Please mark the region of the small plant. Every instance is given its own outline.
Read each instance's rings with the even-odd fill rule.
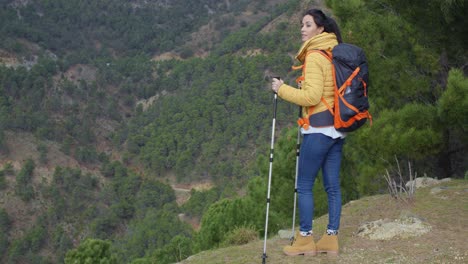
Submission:
[[[237,227],[235,228],[226,235],[221,245],[224,246],[237,245],[241,245],[246,244],[257,239],[258,239],[258,231],[252,226],[240,226],[242,227]]]
[[[3,170],[6,176],[7,175],[14,175],[15,171],[14,173],[14,169],[13,166],[11,162],[9,162],[5,164],[3,168]]]
[[[42,164],[46,164],[47,162],[47,157],[48,149],[47,145],[43,143],[39,143],[37,147],[37,149],[39,153],[39,162]]]
[[[405,184],[404,177],[398,159],[395,157],[397,168],[396,172],[392,174],[386,169],[386,173],[384,176],[387,182],[390,195],[397,200],[405,202],[409,202],[413,201],[416,188],[415,187],[415,181],[417,174],[416,172],[414,176],[413,175],[411,163],[408,160],[408,177],[409,179],[408,184]]]
[[[6,188],[7,184],[5,178],[5,174],[4,170],[0,170],[0,190],[2,190]]]

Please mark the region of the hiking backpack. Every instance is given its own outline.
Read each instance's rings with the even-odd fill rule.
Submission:
[[[328,59],[332,64],[332,69],[335,91],[334,105],[330,106],[322,96],[321,100],[327,107],[334,119],[334,126],[337,131],[344,132],[351,132],[361,127],[369,119],[372,123],[372,117],[368,111],[369,107],[368,94],[368,87],[369,75],[367,61],[364,51],[360,47],[345,43],[340,43],[334,47],[331,51],[317,50],[312,50],[308,52],[318,52]],[[309,124],[309,117],[298,120],[299,125]],[[298,80],[303,80],[305,76],[301,76]],[[302,68],[304,74],[305,65]]]

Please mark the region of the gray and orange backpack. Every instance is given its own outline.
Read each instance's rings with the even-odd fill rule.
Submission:
[[[360,47],[345,43],[340,43],[330,51],[318,50],[312,50],[307,53],[318,52],[324,56],[332,63],[332,67],[335,90],[334,106],[330,106],[322,97],[321,100],[327,107],[333,118],[333,124],[336,130],[343,132],[351,132],[361,127],[369,119],[372,123],[372,117],[368,111],[369,107],[368,95],[369,81],[369,74],[367,60],[364,52]],[[310,116],[298,119],[298,124],[302,127],[307,128],[310,124],[311,114]],[[304,80],[305,64],[292,69],[302,69],[303,73],[296,81],[299,82]]]

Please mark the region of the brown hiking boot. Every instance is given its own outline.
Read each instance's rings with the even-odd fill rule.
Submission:
[[[292,244],[292,245],[283,247],[283,251],[284,253],[289,256],[304,255],[308,255],[315,256],[316,254],[316,246],[312,235],[308,236],[302,236],[298,233],[297,233]]]
[[[320,253],[327,253],[328,255],[337,256],[338,254],[339,249],[338,240],[338,236],[336,235],[332,235],[324,234],[321,239],[317,242],[316,247],[317,252]]]

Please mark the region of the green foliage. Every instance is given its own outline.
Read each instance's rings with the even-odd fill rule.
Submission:
[[[86,239],[75,249],[71,250],[67,253],[64,261],[66,264],[83,263],[96,263],[109,264],[118,263],[116,257],[112,254],[111,247],[111,243],[108,241],[96,239]]]
[[[50,236],[50,241],[56,253],[55,255],[57,260],[64,260],[67,252],[68,252],[68,250],[73,248],[73,244],[71,239],[70,238],[67,234],[62,226],[58,225],[54,229],[51,235]]]
[[[11,8],[4,8],[0,14],[2,27],[0,32],[8,38],[0,43],[3,47],[15,48],[13,44],[8,44],[7,40],[18,38],[24,38],[30,41],[41,43],[60,55],[67,55],[70,63],[84,62],[103,54],[107,55],[113,53],[121,54],[162,53],[184,44],[189,40],[190,33],[193,32],[213,18],[217,18],[228,12],[243,12],[247,7],[248,1],[238,1],[234,3],[214,2],[206,0],[196,1],[187,1],[177,0],[162,4],[155,2],[146,2],[130,3],[124,0],[99,2],[91,1],[68,1],[60,0],[55,2],[41,1],[33,5],[16,6],[16,10]],[[40,12],[47,12],[48,16],[39,16]],[[22,13],[21,19],[16,15],[16,11]]]
[[[30,245],[30,246],[27,247],[34,252],[36,252],[42,248],[44,242],[47,235],[47,230],[45,229],[43,224],[39,221],[38,225],[36,226],[27,234],[25,239],[29,241]]]
[[[4,170],[0,170],[0,190],[2,190],[6,188],[7,187],[7,183],[5,177],[5,172]]]
[[[144,215],[149,209],[154,209],[159,210],[163,208],[163,206],[174,203],[176,199],[174,191],[170,186],[156,181],[147,180],[142,183],[136,196],[135,204],[137,212]]]
[[[5,136],[4,131],[0,126],[0,151],[1,153],[5,153],[7,149],[5,148],[7,148],[5,142]]]
[[[249,171],[244,169],[249,162],[245,157],[252,154],[253,143],[257,141],[261,142],[265,140],[268,129],[268,117],[271,102],[269,93],[265,92],[265,82],[261,73],[276,61],[270,62],[266,57],[244,58],[228,55],[221,57],[210,57],[205,60],[194,59],[174,66],[167,77],[161,78],[159,90],[173,90],[175,79],[181,88],[176,96],[167,95],[159,102],[131,121],[126,129],[120,132],[127,134],[131,153],[150,170],[158,174],[162,174],[173,168],[179,180],[198,180],[201,176],[213,178],[216,182],[221,179],[231,179],[234,183],[247,178]],[[245,100],[246,96],[254,100]],[[179,109],[184,109],[183,115]],[[284,54],[280,59],[285,60]]]
[[[156,250],[151,259],[155,260],[151,263],[157,262],[155,263],[177,263],[182,260],[188,258],[192,253],[192,242],[190,238],[184,236],[178,235],[172,238],[170,242],[161,249]]]
[[[467,110],[468,102],[468,80],[461,70],[457,69],[452,69],[449,73],[447,84],[447,88],[441,95],[437,104],[438,114],[444,137],[444,149],[440,154],[439,165],[444,172],[446,177],[458,177],[462,178],[466,171],[467,157],[466,153],[468,138],[467,134],[468,126]]]
[[[249,226],[245,227],[237,227],[230,231],[228,233],[221,244],[221,246],[243,245],[255,240],[259,238],[258,237],[259,232],[252,226]]]
[[[50,212],[58,219],[62,219],[65,215],[73,215],[84,211],[88,206],[96,197],[94,191],[97,190],[97,180],[94,176],[87,174],[83,175],[81,171],[78,169],[56,167],[53,175],[52,184],[46,188],[47,193],[49,193],[54,206]]]
[[[7,213],[5,209],[1,208],[0,209],[0,232],[5,233],[3,232],[8,232],[11,226],[11,220]]]
[[[5,209],[1,208],[0,209],[0,252],[2,252],[0,255],[0,259],[4,257],[4,255],[7,251],[8,245],[9,244],[8,239],[8,233],[11,227],[11,222],[12,222],[8,214]]]
[[[384,160],[391,160],[392,155],[403,156],[410,159],[421,159],[429,155],[437,153],[441,147],[441,133],[434,129],[438,122],[437,114],[437,110],[434,106],[417,104],[407,104],[401,109],[394,111],[390,110],[381,112],[379,118],[375,120],[372,127],[367,127],[359,136],[367,139],[366,147],[374,146],[372,150],[377,157]]]
[[[33,173],[35,168],[35,164],[33,160],[28,158],[20,171],[16,177],[15,193],[19,196],[22,200],[27,201],[31,200],[34,196],[34,191],[32,183]]]
[[[46,164],[47,162],[47,154],[48,150],[46,145],[42,143],[40,143],[39,145],[38,143],[37,149],[39,153],[39,162],[42,164]]]
[[[132,173],[128,173],[127,169],[119,162],[108,163],[106,167],[108,171],[106,171],[109,177],[114,177],[111,183],[106,186],[105,193],[113,203],[111,207],[112,214],[104,214],[105,222],[114,222],[109,219],[110,215],[118,217],[122,219],[131,219],[134,215],[136,209],[135,205],[136,201],[135,195],[137,194],[141,184],[141,178]],[[107,229],[107,233],[112,231],[112,229]],[[116,226],[112,225],[105,225],[108,226]]]
[[[449,72],[447,87],[439,99],[438,104],[438,114],[443,126],[448,130],[462,138],[462,142],[467,142],[468,120],[468,79],[460,69],[454,69]]]
[[[111,236],[115,231],[119,224],[119,217],[123,217],[121,215],[117,215],[115,212],[111,211],[112,212],[108,212],[105,214],[101,215],[95,219],[93,221],[90,226],[92,232],[97,238],[104,239],[111,237]]]
[[[3,170],[6,175],[14,175],[15,173],[13,166],[11,162],[8,162],[4,164]]]
[[[219,246],[221,242],[225,240],[230,230],[232,230],[238,226],[255,226],[256,230],[261,230],[261,219],[264,219],[264,214],[261,213],[264,208],[255,203],[250,198],[244,197],[246,198],[228,199],[224,199],[210,206],[207,211],[203,216],[201,223],[201,228],[196,237],[195,246],[195,251],[204,250]]]
[[[287,31],[279,32],[274,32],[277,34],[259,34],[259,31],[267,25],[274,18],[284,13],[290,13],[296,11],[301,2],[297,0],[292,0],[277,4],[272,9],[268,8],[266,4],[256,3],[259,5],[259,9],[268,9],[264,11],[269,12],[269,16],[263,18],[256,23],[249,25],[229,34],[226,34],[226,37],[215,50],[215,54],[219,56],[226,54],[232,54],[240,50],[243,50],[251,48],[258,48],[263,49],[266,51],[281,51],[280,55],[291,51],[291,43],[285,35],[289,35]],[[280,29],[285,30],[285,25]]]
[[[468,23],[464,18],[466,15],[466,1],[457,1],[431,0],[418,3],[417,6],[409,4],[408,2],[400,0],[389,0],[388,5],[398,14],[402,16],[420,32],[419,37],[420,41],[427,44],[439,54],[447,52],[446,56],[452,61],[453,65],[459,66],[465,64],[468,57],[468,53],[466,49],[466,40],[459,37],[468,34]]]
[[[1,233],[0,234],[0,258],[4,258],[8,249],[9,243],[8,238],[8,234],[7,232],[3,232]]]
[[[0,65],[0,87],[2,91],[0,93],[0,111],[1,115],[10,114],[8,118],[2,117],[3,121],[2,126],[5,129],[21,129],[29,131],[34,131],[39,127],[45,128],[49,125],[48,118],[41,109],[43,100],[45,96],[45,89],[50,83],[52,77],[56,70],[54,61],[47,58],[40,57],[35,65],[28,71],[22,67],[15,69],[7,68]]]
[[[383,182],[372,180],[386,168],[390,166],[395,156],[401,159],[415,162],[417,172],[436,176],[445,173],[449,176],[455,170],[453,167],[445,168],[440,165],[440,169],[435,168],[432,156],[440,155],[440,159],[450,159],[455,164],[464,160],[462,152],[466,126],[465,117],[467,103],[466,96],[466,79],[460,71],[452,70],[449,76],[447,90],[442,93],[437,105],[421,104],[408,104],[397,110],[389,110],[381,111],[379,118],[374,120],[372,127],[364,127],[356,135],[350,136],[349,147],[344,151],[351,160],[362,160],[353,174],[359,178],[359,193],[363,194],[376,192],[383,188]],[[446,139],[446,133],[451,133],[450,140]],[[362,153],[365,153],[365,160]],[[464,167],[461,164],[456,166]]]
[[[166,245],[170,244],[172,239],[177,235],[186,236],[190,236],[191,231],[187,225],[180,222],[175,211],[171,207],[170,205],[166,205],[164,209],[158,210],[152,208],[146,211],[146,214],[141,218],[133,220],[128,227],[129,230],[122,239],[118,240],[113,245],[114,250],[120,259],[125,263],[129,262],[131,260],[143,257],[148,257],[155,253],[156,250],[161,249],[173,252],[169,248],[163,249]],[[177,244],[179,242],[175,241],[173,243]]]
[[[187,202],[182,205],[181,209],[187,216],[201,218],[210,205],[219,200],[220,196],[220,192],[218,188],[213,188],[203,191],[199,191],[192,189],[190,193],[190,198]]]
[[[8,251],[8,258],[9,262],[14,263],[18,263],[27,260],[30,256],[26,253],[38,253],[40,249],[44,246],[47,236],[47,231],[44,225],[44,218],[39,218],[36,222],[34,226],[27,230],[23,236],[11,242],[11,245]]]
[[[358,187],[359,194],[363,195],[378,192],[384,189],[385,184],[382,178],[377,176],[384,172],[385,168],[391,167],[395,156],[400,159],[420,162],[416,164],[424,164],[429,156],[435,155],[441,150],[443,143],[441,131],[437,129],[439,121],[437,117],[437,108],[431,105],[413,104],[408,104],[398,110],[387,110],[381,112],[379,118],[374,120],[373,125],[362,128],[358,133],[350,136],[345,151],[346,161],[355,162],[353,169],[345,173],[351,177],[357,177]],[[429,163],[424,166],[416,166],[418,173],[429,173],[432,167]]]
[[[137,258],[139,259],[135,259],[130,263],[133,264],[151,264],[155,262],[149,258]]]
[[[22,67],[16,68],[17,69],[0,66],[0,116],[7,114],[8,118],[0,117],[3,129],[19,129],[32,132],[41,139],[49,139],[60,140],[63,135],[59,128],[57,121],[50,118],[49,108],[50,104],[49,100],[59,100],[56,98],[51,98],[46,95],[46,91],[52,84],[52,75],[56,73],[57,63],[49,59],[39,59],[37,63],[29,70]],[[59,108],[58,110],[63,110],[63,108]],[[58,95],[54,94],[52,97]]]
[[[92,147],[80,147],[76,149],[75,154],[76,159],[81,162],[88,163],[96,163],[98,160],[98,154],[96,150]]]

